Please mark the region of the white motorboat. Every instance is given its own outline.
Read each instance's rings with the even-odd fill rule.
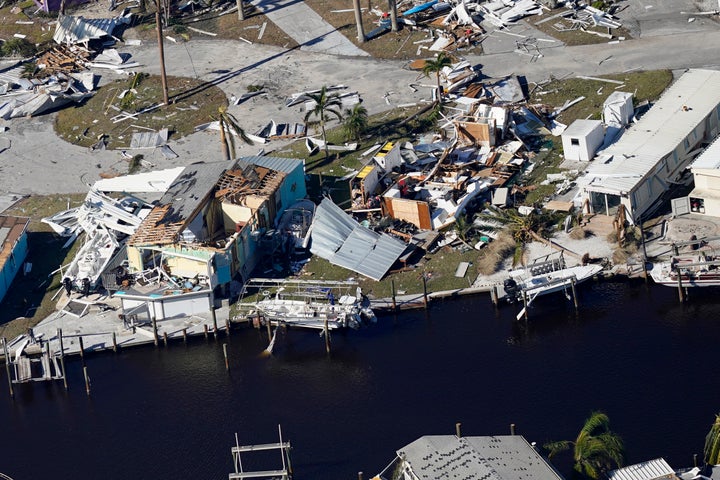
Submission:
[[[705,252],[696,252],[691,255],[680,255],[672,257],[669,261],[657,263],[653,264],[652,268],[649,272],[651,277],[655,283],[662,285],[674,287],[680,284],[684,287],[697,287],[720,286],[720,257],[706,254]],[[678,280],[678,271],[681,277]]]
[[[291,246],[296,252],[306,250],[308,246],[309,238],[308,231],[312,222],[315,210],[315,205],[311,200],[303,199],[295,203],[283,212],[278,222],[278,230],[291,242]]]
[[[559,261],[553,261],[537,263],[528,267],[511,271],[508,279],[505,280],[503,285],[508,300],[512,301],[523,299],[528,307],[539,296],[567,290],[593,277],[602,271],[603,266],[594,264],[565,267],[564,261],[561,256]],[[518,315],[519,319],[525,312],[525,308]]]
[[[63,283],[67,290],[75,289],[86,294],[97,288],[101,275],[112,258],[119,245],[114,236],[105,227],[101,227],[96,230],[87,233],[85,242],[68,266],[62,269]]]
[[[348,282],[303,281],[263,279],[250,279],[243,287],[260,288],[255,301],[249,302],[238,301],[238,310],[250,320],[264,322],[268,322],[272,325],[283,325],[322,330],[332,330],[349,327],[356,330],[365,322],[373,323],[377,320],[356,283]]]

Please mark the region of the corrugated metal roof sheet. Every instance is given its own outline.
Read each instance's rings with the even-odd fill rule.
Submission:
[[[65,15],[59,17],[53,39],[57,44],[68,43],[73,44],[85,42],[91,39],[98,39],[107,36],[111,36],[116,26],[122,23],[129,23],[129,19],[120,17],[112,18],[100,18],[86,19],[81,16],[71,16]]]
[[[398,456],[408,462],[413,473],[421,480],[434,480],[442,478],[500,480],[558,480],[562,479],[521,435],[470,437],[459,437],[452,435],[442,436],[424,436],[399,450]]]
[[[239,160],[249,163],[285,173],[291,173],[297,168],[299,164],[304,164],[303,160],[289,158],[285,158],[266,156],[249,156],[247,157],[241,157]]]
[[[587,178],[598,176],[596,180],[589,183],[590,189],[595,190],[594,186],[602,187],[603,191],[630,192],[650,172],[654,169],[661,158],[671,153],[720,103],[720,71],[692,69],[686,72],[673,84],[638,122],[629,128],[617,142],[604,150],[588,169]]]
[[[663,458],[659,458],[617,469],[608,472],[608,480],[654,480],[664,478],[675,478],[675,472]]]
[[[387,235],[376,233],[362,226],[326,197],[317,208],[311,227],[312,231],[312,239],[311,252],[329,261],[333,264],[349,269],[375,280],[380,280],[406,249],[405,243]]]
[[[716,169],[720,168],[720,137],[718,137],[702,152],[690,166],[691,169]]]

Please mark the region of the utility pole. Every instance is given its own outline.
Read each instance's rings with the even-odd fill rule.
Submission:
[[[156,27],[158,42],[158,47],[160,60],[161,80],[163,91],[163,100],[165,106],[169,105],[169,98],[164,55],[164,42],[162,30],[161,13],[161,5],[160,0],[156,0]]]

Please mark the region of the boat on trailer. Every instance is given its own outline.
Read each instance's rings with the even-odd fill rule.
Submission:
[[[654,282],[662,285],[674,287],[680,284],[684,287],[697,287],[720,286],[720,256],[701,251],[690,254],[673,256],[669,261],[652,264],[653,265],[649,273]]]

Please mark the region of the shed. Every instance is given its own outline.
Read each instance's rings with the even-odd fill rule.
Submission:
[[[562,141],[565,159],[577,161],[588,161],[592,159],[603,141],[604,133],[601,120],[583,120],[581,119],[574,122],[562,133]]]
[[[632,93],[616,91],[607,97],[603,105],[603,111],[602,115],[603,121],[606,125],[620,128],[629,124],[634,115],[633,97]]]
[[[23,265],[28,251],[27,236],[26,232],[29,222],[29,218],[0,215],[0,302],[4,298],[14,278]]]

